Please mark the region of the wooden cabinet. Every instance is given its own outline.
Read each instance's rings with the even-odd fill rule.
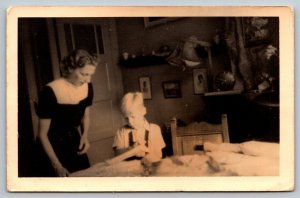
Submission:
[[[204,97],[205,101],[206,108],[207,108],[206,112],[210,112],[208,116],[212,119],[218,118],[218,114],[227,114],[229,119],[228,120],[230,135],[231,143],[239,143],[252,140],[262,141],[266,141],[279,142],[279,128],[280,130],[279,121],[279,96],[272,92],[270,93],[266,92],[258,95],[253,96],[245,93],[240,94],[222,95],[211,95]]]

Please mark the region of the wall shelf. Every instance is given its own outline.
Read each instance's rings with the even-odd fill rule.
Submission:
[[[210,92],[204,93],[204,96],[217,96],[232,95],[237,95],[242,93],[242,90],[231,90],[227,91],[222,91]]]
[[[138,57],[126,59],[127,60],[122,59],[119,63],[121,65],[127,68],[134,68],[148,66],[152,65],[156,65],[167,64],[167,62],[164,57],[154,56],[138,56]]]

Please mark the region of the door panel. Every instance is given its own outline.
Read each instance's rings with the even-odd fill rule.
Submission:
[[[67,48],[69,52],[70,51],[75,48],[80,48],[88,50],[88,51],[100,54],[104,54],[104,50],[102,32],[102,25],[90,24],[77,24],[67,23],[63,26],[66,37]]]
[[[92,165],[97,163],[100,162],[104,161],[112,156],[113,156],[113,151],[112,146],[114,138],[112,136],[111,138],[103,139],[95,142],[91,142],[92,144],[90,145],[92,145],[88,151],[89,160]]]
[[[108,64],[105,62],[101,61],[100,65],[98,65],[95,73],[92,78],[92,81],[94,89],[94,102],[105,101],[112,98],[111,93],[112,95],[112,92],[110,82]]]
[[[112,133],[111,131],[115,130],[114,125],[113,112],[112,108],[113,109],[111,100],[107,100],[109,101],[95,102],[93,105],[90,112],[90,121],[89,140],[92,141],[96,141],[100,139],[107,138],[113,136],[115,132]]]

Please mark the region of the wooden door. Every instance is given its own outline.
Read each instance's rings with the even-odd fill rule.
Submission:
[[[116,130],[122,125],[122,120],[119,108],[119,103],[123,93],[123,89],[120,70],[117,65],[118,52],[117,47],[115,25],[113,19],[95,18],[86,19],[82,18],[69,18],[67,19],[56,19],[55,26],[57,29],[59,45],[58,50],[61,57],[63,57],[75,48],[82,48],[100,55],[101,62],[92,78],[92,81],[94,89],[94,96],[93,103],[90,114],[90,123],[89,138],[91,145],[88,155],[92,164],[102,161],[113,156],[112,143]]]

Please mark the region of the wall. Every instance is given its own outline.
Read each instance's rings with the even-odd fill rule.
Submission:
[[[160,46],[168,44],[173,44],[182,39],[184,39],[192,35],[196,35],[199,40],[208,41],[212,41],[213,37],[216,33],[216,30],[223,28],[225,29],[225,18],[213,17],[203,17],[183,18],[163,24],[159,25],[153,27],[145,28],[143,18],[121,18],[117,18],[116,20],[118,35],[118,41],[120,53],[126,51],[132,54],[140,55],[143,50],[145,54],[151,54],[152,50],[158,50]]]
[[[124,89],[125,92],[130,91],[139,91],[139,77],[144,76],[149,76],[151,80],[152,90],[152,99],[144,101],[149,111],[148,112],[147,116],[150,121],[155,122],[161,125],[165,122],[169,121],[170,118],[174,116],[178,117],[187,122],[194,120],[198,120],[202,118],[204,113],[205,105],[201,95],[195,95],[193,89],[193,74],[191,69],[183,71],[179,68],[173,66],[167,65],[157,65],[135,68],[124,68],[121,64]],[[161,25],[145,29],[143,18],[119,18],[116,20],[118,36],[118,41],[120,54],[125,51],[131,54],[140,55],[143,53],[146,55],[150,54],[154,50],[158,50],[161,45],[171,45],[194,34],[199,40],[212,41],[214,35],[217,29],[224,28],[225,24],[225,18],[207,18],[184,18]],[[166,99],[164,97],[162,87],[162,82],[169,80],[180,80],[181,84],[182,98]],[[215,63],[221,61],[214,61]]]

